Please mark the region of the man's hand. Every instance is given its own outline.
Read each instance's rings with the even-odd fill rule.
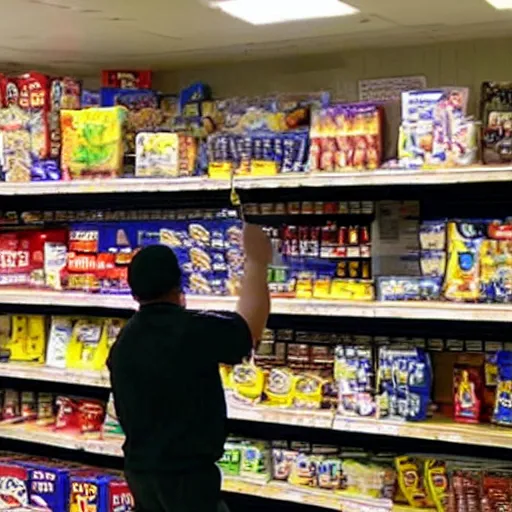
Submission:
[[[252,224],[244,224],[243,229],[243,244],[246,260],[250,263],[255,263],[267,267],[272,261],[272,247],[269,239],[260,226]]]

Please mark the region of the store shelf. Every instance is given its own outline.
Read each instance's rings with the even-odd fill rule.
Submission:
[[[406,422],[342,417],[330,411],[319,411],[297,410],[255,405],[246,405],[236,401],[228,390],[226,397],[229,418],[234,420],[288,425],[309,428],[332,429],[342,432],[353,432],[363,434],[422,439],[460,444],[496,447],[512,450],[512,429],[491,425],[474,425],[455,423],[447,418],[438,418],[424,422]],[[41,365],[9,362],[0,365],[0,377],[56,382],[106,388],[110,388],[108,371],[99,372],[52,368]]]
[[[469,321],[512,322],[512,305],[496,304],[466,304],[443,302],[378,302],[310,300],[273,298],[272,303],[272,314],[319,316],[394,319],[446,320]],[[134,310],[138,305],[130,296],[126,296],[16,289],[0,289],[0,304],[13,304],[42,306],[81,307]],[[232,297],[187,296],[187,307],[195,310],[234,311],[237,299]]]
[[[330,411],[318,411],[296,410],[276,408],[254,405],[255,406],[247,405],[237,404],[227,391],[226,398],[228,409],[228,418],[243,421],[259,422],[297,426],[309,428],[314,428],[331,429],[333,424],[334,414]]]
[[[384,170],[312,174],[288,174],[271,177],[240,177],[235,180],[238,189],[267,189],[313,187],[381,186],[400,185],[436,185],[466,183],[499,182],[512,181],[512,168],[503,166],[481,166],[468,168],[451,168],[431,170]],[[71,181],[16,183],[1,183],[0,188],[0,195],[8,196],[19,195],[40,195],[126,193],[144,193],[167,192],[228,190],[230,185],[228,180],[217,180],[199,177],[160,179],[139,178],[98,180],[94,181],[86,180]]]
[[[423,422],[405,422],[344,417],[336,416],[333,425],[334,430],[345,432],[354,432],[365,434],[381,435],[438,441],[450,443],[493,447],[497,448],[512,449],[512,429],[487,424],[475,425],[457,423],[445,418],[438,418]]]
[[[0,377],[63,383],[77,385],[82,385],[95,387],[110,388],[110,379],[107,371],[89,371],[54,368],[38,364],[9,362],[7,363],[0,363]]]
[[[388,500],[378,500],[348,496],[331,492],[299,487],[295,487],[277,482],[257,482],[239,478],[224,476],[222,485],[223,491],[250,495],[275,500],[285,501],[347,512],[392,512],[392,503]],[[34,426],[12,425],[2,425],[0,429],[0,438],[34,443],[97,454],[118,457],[122,456],[122,447],[123,438],[119,436],[112,436],[102,440],[83,439]]]

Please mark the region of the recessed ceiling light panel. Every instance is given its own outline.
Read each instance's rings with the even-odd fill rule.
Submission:
[[[346,3],[336,0],[216,0],[210,2],[210,6],[216,8],[220,9],[229,15],[237,18],[254,25],[261,25],[281,23],[303,20],[327,18],[346,16],[356,14],[359,10]]]
[[[486,0],[490,5],[499,10],[505,10],[509,9],[512,10],[512,0]]]

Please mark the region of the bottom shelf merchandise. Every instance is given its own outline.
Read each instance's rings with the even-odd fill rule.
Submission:
[[[0,509],[63,512],[95,511],[100,512],[128,512],[135,509],[133,497],[125,480],[119,472],[102,469],[69,462],[12,453],[0,453]]]
[[[225,445],[225,452],[218,464],[223,473],[222,491],[344,512],[413,512],[418,510],[444,512],[509,512],[512,508],[512,469],[504,462],[459,457],[411,454],[405,455],[367,453],[363,450],[295,441],[267,441],[230,438]],[[78,512],[85,510],[93,512],[129,512],[132,508],[131,495],[121,475],[117,471],[85,467],[80,464],[10,453],[0,453],[0,509],[33,506],[38,510]],[[0,428],[0,438],[33,442],[117,457],[121,456],[122,434],[107,434],[103,440],[75,439],[73,443],[59,432],[44,431],[24,425],[7,425]],[[62,504],[64,495],[70,502],[61,508],[53,504],[59,500]]]

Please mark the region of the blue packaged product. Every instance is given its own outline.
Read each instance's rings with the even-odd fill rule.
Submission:
[[[82,89],[81,99],[81,103],[82,109],[100,107],[101,103],[101,95],[99,91],[94,91],[90,90]]]
[[[442,277],[431,277],[393,276],[382,276],[377,278],[377,296],[379,301],[397,301],[420,300],[438,300],[441,294],[442,281]]]
[[[39,160],[34,158],[32,162],[31,171],[31,181],[57,181],[61,179],[61,171],[59,166],[56,161],[52,160]]]
[[[206,84],[199,82],[197,82],[185,88],[180,92],[179,97],[179,101],[180,111],[184,110],[186,105],[190,103],[197,103],[211,99],[211,91],[210,87]]]
[[[493,417],[493,422],[506,426],[512,426],[512,351],[501,351],[497,353],[498,381],[496,391],[496,399]]]
[[[102,88],[100,93],[101,95],[101,107],[123,106],[131,110],[140,110],[146,108],[158,109],[158,96],[154,91],[146,89],[128,89],[106,88]]]
[[[46,464],[27,461],[16,461],[16,464],[23,467],[27,470],[28,480],[28,488],[30,505],[36,507],[50,510],[53,512],[66,512],[67,510],[69,487],[69,477],[70,467],[65,467],[64,463],[60,465],[54,464],[49,461]]]
[[[411,421],[420,421],[427,418],[432,386],[432,371],[429,356],[423,349],[402,347],[385,347],[379,348],[378,385],[378,395],[377,400],[379,417],[388,418],[399,418]]]

